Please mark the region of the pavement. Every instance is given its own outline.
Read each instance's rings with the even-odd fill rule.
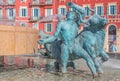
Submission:
[[[54,61],[55,60],[44,58],[40,57],[42,58],[37,59],[35,62],[35,67],[24,68],[18,69],[6,70],[2,70],[4,71],[0,72],[0,81],[120,81],[120,60],[118,59],[114,59],[112,58],[108,60],[108,61],[104,63],[102,67],[104,71],[104,72],[101,77],[96,77],[98,78],[93,79],[90,71],[87,66],[85,61],[82,59],[77,60],[73,61],[75,62],[76,69],[74,71],[72,68],[68,68],[68,73],[64,75],[60,75],[55,72],[54,68],[53,66],[50,72],[47,72],[45,68],[40,66],[40,65],[37,64],[42,63],[43,65],[47,63],[48,63],[52,65],[53,65]]]

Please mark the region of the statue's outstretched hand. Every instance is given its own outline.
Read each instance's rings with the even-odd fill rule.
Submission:
[[[68,2],[67,5],[71,8],[75,7],[74,6],[74,3],[70,2]]]
[[[44,40],[40,39],[42,40],[38,40],[37,43],[40,44],[44,44],[45,43]]]

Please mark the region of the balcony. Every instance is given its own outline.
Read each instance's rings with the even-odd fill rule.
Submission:
[[[106,18],[108,19],[108,22],[118,22],[119,21],[120,23],[120,14],[116,14],[114,15],[105,15],[101,17]]]
[[[52,5],[53,5],[53,4],[52,0],[48,1],[43,0],[37,1],[39,0],[33,0],[30,2],[30,6],[42,6],[49,5],[47,6]]]
[[[14,6],[15,4],[15,0],[7,0],[6,4],[7,2],[7,5]]]
[[[31,16],[30,18],[30,22],[36,22],[41,19],[39,18],[41,17],[35,17]]]
[[[7,17],[8,20],[15,20],[15,17]]]
[[[49,1],[40,1],[40,6],[46,6],[44,5],[50,6],[48,5],[53,5],[53,1],[51,0]]]
[[[33,0],[30,2],[30,6],[39,6],[40,5],[38,0]]]
[[[0,17],[0,21],[15,21],[15,17]]]
[[[106,15],[108,14],[100,16],[103,18],[105,18],[109,21],[107,22],[120,22],[120,14],[110,15]],[[87,16],[84,18],[88,19],[90,17]]]
[[[51,15],[46,17],[42,16],[42,18],[40,18],[39,22],[46,22],[57,21],[58,19],[58,14],[53,14],[55,15]]]

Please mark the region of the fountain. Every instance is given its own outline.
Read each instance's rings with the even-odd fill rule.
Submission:
[[[71,2],[69,2],[67,3],[68,7],[73,8],[73,11],[69,11],[66,16],[66,19],[63,21],[61,17],[59,17],[57,28],[55,34],[52,36],[48,36],[45,38],[40,39],[38,42],[40,44],[45,44],[45,47],[48,53],[48,55],[52,54],[53,58],[56,60],[55,65],[56,69],[62,73],[66,73],[67,71],[67,65],[69,62],[69,61],[81,58],[83,58],[86,62],[94,78],[98,75],[96,74],[101,75],[103,72],[101,66],[103,62],[107,61],[109,58],[105,51],[103,47],[105,36],[105,32],[104,28],[107,23],[106,19],[101,17],[98,15],[94,14],[90,16],[88,20],[84,20],[85,15],[85,11],[82,7],[75,4]],[[78,34],[78,28],[81,23],[85,24],[84,27],[83,31]],[[99,60],[96,58],[98,57],[102,58]],[[50,47],[49,45],[50,43],[51,45]],[[44,36],[45,35],[41,36],[44,37]],[[92,10],[91,8],[90,11]],[[73,61],[72,63],[74,64]],[[51,47],[51,50],[50,48]]]

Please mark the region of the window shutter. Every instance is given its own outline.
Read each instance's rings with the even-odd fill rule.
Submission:
[[[34,16],[34,9],[33,7],[31,13],[33,14],[31,14],[33,18]]]
[[[117,13],[116,4],[115,7],[115,16]]]
[[[61,10],[62,9],[58,8],[58,14],[61,14]]]
[[[2,15],[1,16],[2,13],[2,9],[0,7],[0,18]]]
[[[47,32],[47,24],[45,22],[44,27],[44,31]]]
[[[7,15],[5,16],[9,17],[9,9],[7,9]]]
[[[28,16],[28,8],[24,8],[26,9],[26,16]]]
[[[109,15],[109,6],[107,6],[107,15]]]
[[[97,14],[97,7],[95,5],[94,9],[94,13]]]
[[[102,6],[102,15],[104,15],[104,6]]]
[[[64,15],[68,14],[67,13],[66,7],[65,9],[65,14]]]
[[[13,10],[13,17],[17,16],[16,15],[16,12],[15,14],[16,10],[14,8]]]
[[[22,9],[20,7],[19,11],[19,15],[21,18],[22,14]]]
[[[39,15],[40,12],[40,9],[38,7],[38,17],[40,17],[40,13]]]

